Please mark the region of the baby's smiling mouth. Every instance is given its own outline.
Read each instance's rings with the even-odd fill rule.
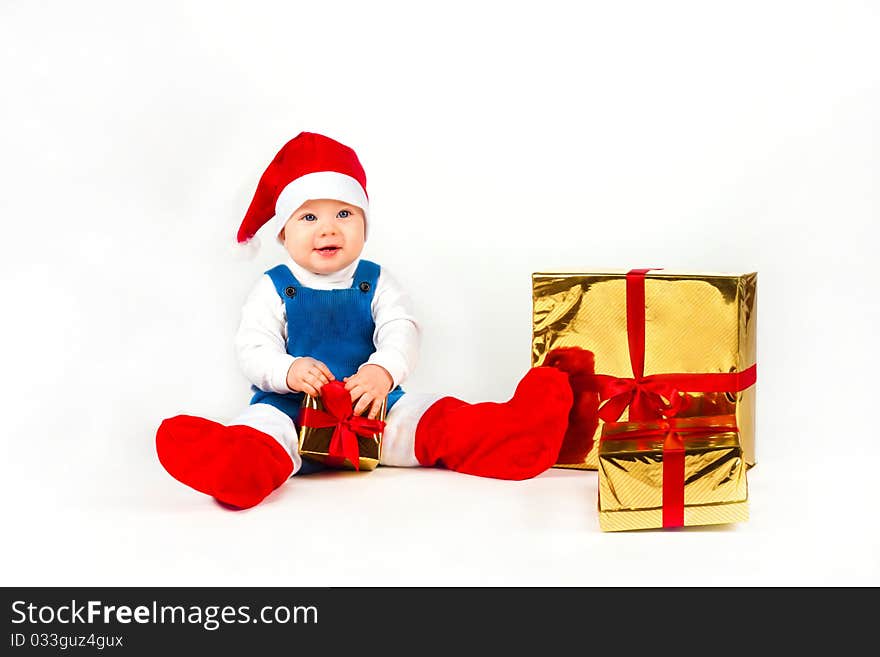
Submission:
[[[335,253],[341,249],[341,247],[334,245],[330,245],[326,246],[320,247],[313,249],[317,252],[323,254],[331,254]]]

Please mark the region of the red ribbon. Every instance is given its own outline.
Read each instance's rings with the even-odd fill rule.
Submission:
[[[333,381],[324,385],[321,390],[321,397],[325,411],[305,407],[301,409],[300,420],[301,427],[320,428],[335,427],[328,449],[327,464],[337,466],[342,465],[346,457],[353,465],[355,470],[359,470],[359,450],[357,436],[370,437],[385,430],[385,421],[354,415],[350,394],[341,381]]]
[[[662,459],[662,527],[680,527],[684,525],[685,449],[686,440],[715,435],[722,432],[738,431],[734,415],[708,417],[676,418],[648,423],[642,426],[633,426],[628,423],[607,424],[600,440],[614,440],[625,439],[638,440],[663,438]]]
[[[679,373],[644,375],[645,343],[645,274],[653,268],[631,270],[626,276],[626,294],[627,330],[630,360],[634,377],[617,377],[599,374],[590,375],[588,379],[596,384],[603,404],[599,410],[599,417],[608,422],[617,421],[628,407],[630,420],[647,420],[676,416],[686,398],[680,392],[723,392],[732,393],[744,390],[756,382],[756,364],[741,372],[689,374]]]

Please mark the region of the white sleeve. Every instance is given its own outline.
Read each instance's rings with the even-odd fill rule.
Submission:
[[[414,369],[418,359],[421,335],[418,322],[413,312],[411,299],[392,275],[383,267],[380,271],[371,307],[375,323],[373,339],[376,350],[366,363],[380,365],[391,374],[394,386],[401,384]]]
[[[270,392],[285,393],[291,392],[286,383],[288,369],[295,358],[286,352],[287,326],[285,306],[268,275],[262,275],[252,290],[243,305],[240,324],[235,338],[235,348],[240,367],[246,378],[259,389]]]

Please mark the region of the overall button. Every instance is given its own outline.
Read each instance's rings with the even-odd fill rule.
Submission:
[[[369,292],[371,288],[370,283],[365,281],[360,283],[359,287],[362,292]]]
[[[285,294],[287,297],[292,298],[296,295],[296,289],[292,286],[288,286],[285,290]]]

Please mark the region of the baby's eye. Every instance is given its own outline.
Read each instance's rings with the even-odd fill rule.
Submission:
[[[309,213],[310,214],[302,215],[301,220],[312,222],[310,221],[316,221],[317,217],[313,214]]]
[[[341,210],[337,215],[338,218],[346,218],[350,216],[351,212],[347,210]]]

